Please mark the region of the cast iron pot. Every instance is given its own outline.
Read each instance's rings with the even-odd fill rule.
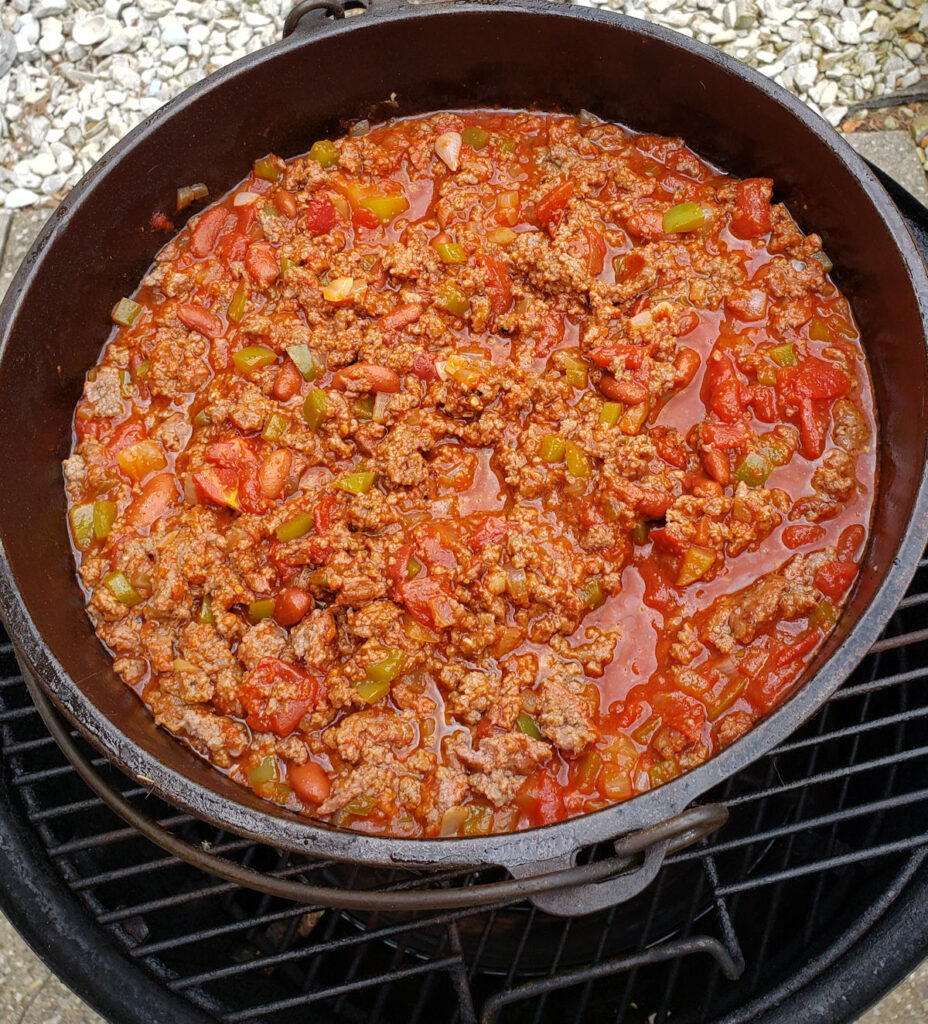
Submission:
[[[570,866],[580,848],[663,821],[681,812],[701,793],[772,748],[816,710],[867,652],[901,599],[925,544],[928,504],[926,477],[928,280],[911,238],[886,194],[860,158],[821,120],[775,84],[715,50],[634,19],[529,0],[410,6],[376,2],[376,9],[345,19],[335,3],[306,14],[290,37],[229,67],[183,93],[109,152],[56,211],[22,266],[0,311],[0,590],[4,618],[24,666],[68,719],[109,758],[168,800],[217,825],[275,846],[368,864],[502,865],[518,876]],[[860,581],[838,626],[819,654],[809,681],[758,726],[708,763],[655,791],[585,817],[518,834],[473,838],[413,840],[365,836],[308,821],[273,805],[232,783],[155,725],[149,713],[116,676],[86,617],[69,547],[60,461],[70,450],[72,413],[87,369],[95,362],[108,333],[109,311],[119,297],[132,291],[166,237],[151,226],[153,212],[173,212],[176,187],[204,180],[215,197],[239,181],[254,159],[272,151],[287,158],[306,151],[314,139],[339,135],[345,120],[476,105],[579,111],[581,107],[644,131],[683,136],[700,154],[738,176],[768,175],[802,227],[822,234],[839,285],[852,302],[869,354],[880,418],[879,483],[872,534]],[[660,857],[650,858],[641,885],[656,872]]]

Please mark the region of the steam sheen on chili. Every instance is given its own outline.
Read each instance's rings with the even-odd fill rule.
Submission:
[[[329,141],[288,162],[270,154],[225,198],[197,215],[163,250],[137,292],[113,310],[118,326],[88,378],[74,418],[75,449],[65,464],[71,530],[91,617],[119,672],[165,727],[242,784],[296,811],[361,831],[401,835],[465,835],[528,828],[601,808],[667,782],[736,740],[794,689],[835,621],[859,570],[875,484],[873,399],[859,334],[816,234],[803,235],[765,178],[733,179],[702,161],[680,140],[637,134],[591,117],[476,110],[393,121]]]

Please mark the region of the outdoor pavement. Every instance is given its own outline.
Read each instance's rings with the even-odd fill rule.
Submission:
[[[103,1024],[103,1020],[56,978],[32,952],[6,920],[0,915],[0,1024]],[[928,182],[911,135],[905,131],[878,131],[848,135],[847,139],[862,155],[882,168],[928,206]],[[856,1023],[861,1024],[928,1024],[928,965],[926,961]],[[0,211],[0,298],[4,293],[37,232],[51,211],[47,207],[11,212]]]

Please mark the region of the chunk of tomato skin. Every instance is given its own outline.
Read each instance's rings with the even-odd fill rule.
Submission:
[[[412,373],[426,383],[431,383],[438,379],[437,362],[437,354],[428,352],[419,352],[414,355],[411,370]]]
[[[331,782],[323,768],[314,761],[310,760],[301,765],[290,765],[287,772],[287,780],[299,800],[304,804],[319,805],[326,800],[331,790]]]
[[[272,389],[272,395],[279,401],[285,402],[302,392],[303,376],[292,360],[287,359],[281,367],[276,376]]]
[[[177,305],[177,316],[188,329],[199,333],[210,340],[214,340],[222,336],[225,332],[225,326],[221,318],[210,312],[203,307],[192,303],[186,303]]]
[[[332,493],[326,493],[314,507],[312,512],[315,531],[317,535],[325,535],[329,530],[334,520],[334,512],[338,504],[338,497]]]
[[[233,469],[223,466],[205,468],[192,474],[192,480],[201,501],[208,502],[221,507],[237,509],[239,505],[239,486],[238,475]]]
[[[207,446],[204,453],[206,460],[214,464],[231,468],[239,472],[246,467],[257,465],[258,457],[253,446],[248,439],[241,437],[234,437],[227,440],[214,442]]]
[[[523,786],[519,793],[517,800],[525,809],[532,825],[538,828],[566,818],[563,789],[554,777],[547,771],[543,769],[534,774]]]
[[[265,241],[259,241],[251,244],[248,249],[245,258],[245,268],[260,287],[266,290],[280,275],[280,264],[278,254],[271,244]]]
[[[290,734],[295,730],[306,713],[315,708],[324,692],[324,688],[317,678],[279,659],[269,657],[262,658],[240,686],[239,697],[247,713],[246,721],[251,728],[263,732],[272,732],[282,737]]]
[[[784,546],[791,550],[821,542],[826,535],[826,530],[818,524],[796,524],[785,527],[781,536]]]
[[[574,181],[568,179],[558,184],[543,195],[535,204],[535,213],[537,220],[546,226],[553,233],[559,225],[563,217],[566,206],[573,194],[575,187]]]
[[[736,237],[747,239],[768,233],[772,228],[770,203],[773,191],[773,183],[771,179],[763,178],[749,178],[740,182],[737,191],[736,208],[731,218],[730,229]]]
[[[512,288],[510,275],[506,264],[482,252],[478,257],[478,262],[484,267],[486,282],[486,291],[490,306],[489,318],[491,322],[504,313],[508,311],[512,303]]]
[[[288,628],[298,624],[305,616],[314,604],[313,598],[304,590],[298,587],[288,586],[277,595],[274,606],[274,619],[279,625]]]
[[[127,507],[122,523],[129,529],[138,530],[150,527],[170,508],[178,502],[180,491],[176,477],[168,472],[153,477],[145,484],[140,493]]]
[[[858,568],[853,562],[841,561],[834,561],[821,566],[817,571],[814,578],[815,585],[826,597],[835,602],[839,601],[852,584],[858,573]]]
[[[409,561],[414,555],[414,545],[410,543],[402,546],[397,552],[393,560],[389,562],[386,568],[386,575],[394,584],[398,591],[401,586],[407,581]]]
[[[488,543],[500,543],[508,534],[511,525],[505,520],[491,515],[486,518],[471,536],[471,543],[478,547]]]
[[[206,256],[212,251],[225,225],[229,212],[224,206],[205,211],[200,217],[197,223],[191,228],[189,250],[194,256],[202,258]]]
[[[310,201],[303,214],[303,223],[307,231],[315,235],[328,233],[337,223],[338,216],[337,211],[329,195],[324,192],[317,192]]]

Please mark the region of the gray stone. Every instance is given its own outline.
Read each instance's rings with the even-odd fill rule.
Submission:
[[[33,205],[40,199],[39,195],[30,189],[21,187],[16,187],[6,194],[4,206],[8,209],[19,209]]]
[[[94,54],[101,58],[109,56],[113,54],[127,52],[134,52],[142,45],[143,37],[142,30],[136,26],[127,26],[118,29],[112,36],[95,48]]]
[[[877,132],[859,132],[846,136],[847,141],[863,156],[877,165],[902,185],[922,202],[928,205],[928,184],[913,141],[909,133],[902,130]]]

